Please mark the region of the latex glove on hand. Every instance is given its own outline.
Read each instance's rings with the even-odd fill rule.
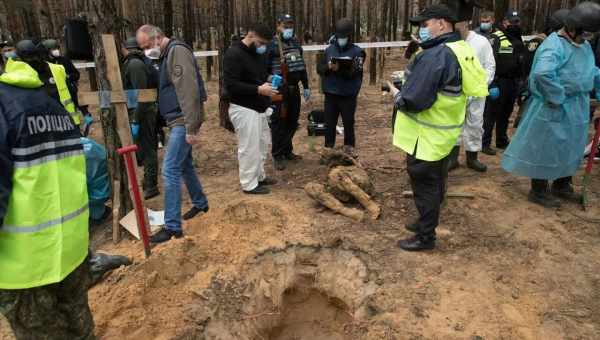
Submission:
[[[139,133],[140,127],[139,123],[135,123],[135,122],[130,124],[131,129],[131,133],[134,140],[135,139],[137,138]]]
[[[310,89],[306,88],[305,90],[304,88],[303,94],[305,101],[309,101],[311,96],[311,92]]]
[[[392,82],[388,81],[387,84],[390,90],[390,94],[391,94],[394,99],[399,92],[400,92]]]
[[[493,100],[498,99],[500,96],[500,91],[498,87],[494,87],[489,89],[489,97]]]
[[[84,126],[87,126],[92,124],[93,122],[93,118],[91,114],[88,114],[84,115]]]

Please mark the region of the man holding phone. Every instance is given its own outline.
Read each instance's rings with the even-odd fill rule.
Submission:
[[[330,148],[335,147],[336,131],[338,116],[342,116],[344,127],[344,151],[351,155],[356,156],[354,149],[355,145],[354,119],[357,101],[357,97],[362,85],[363,65],[365,58],[365,52],[351,41],[354,24],[348,19],[340,19],[336,25],[336,32],[317,69],[322,78],[322,85],[325,96],[325,118],[326,124],[325,147]]]
[[[263,24],[255,24],[250,27],[245,37],[240,41],[233,43],[224,56],[224,80],[225,88],[230,100],[229,117],[234,127],[238,140],[239,177],[243,192],[247,194],[270,194],[268,186],[276,184],[275,180],[267,178],[264,165],[268,155],[268,148],[271,141],[271,133],[268,123],[267,110],[271,104],[271,96],[276,95],[277,92],[268,81],[267,65],[265,59],[267,45],[273,36],[271,30]]]

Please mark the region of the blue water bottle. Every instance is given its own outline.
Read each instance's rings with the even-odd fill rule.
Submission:
[[[283,79],[281,76],[277,75],[273,75],[272,78],[272,85],[273,89],[278,89],[281,85],[283,81]]]

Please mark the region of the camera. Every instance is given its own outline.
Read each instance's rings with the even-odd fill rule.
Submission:
[[[395,71],[397,72],[393,72],[391,76],[391,80],[393,84],[396,89],[401,90],[403,84],[405,79],[404,78],[404,71]],[[387,84],[382,84],[381,90],[385,92],[390,92],[391,90]]]

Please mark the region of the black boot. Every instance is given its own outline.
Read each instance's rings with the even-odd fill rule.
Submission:
[[[491,146],[488,145],[483,147],[482,152],[483,153],[487,155],[493,156],[497,155],[497,154],[496,150],[492,149]]]
[[[478,172],[486,172],[487,170],[487,166],[481,163],[478,159],[478,153],[476,152],[471,152],[467,151],[466,153],[467,159],[467,167],[472,169]]]
[[[572,185],[572,177],[567,177],[565,178],[561,178],[554,181],[551,188],[551,192],[555,197],[575,203],[583,203],[583,195],[575,192]]]
[[[193,218],[198,214],[201,212],[206,213],[209,211],[209,207],[208,205],[204,208],[198,208],[194,206],[188,211],[183,215],[183,219],[186,220],[192,219]]]
[[[458,159],[460,151],[460,146],[455,146],[450,153],[448,157],[448,171],[452,171],[458,168],[459,167],[459,163]]]
[[[398,243],[398,247],[406,251],[416,251],[431,250],[435,248],[435,237],[433,236],[425,237],[417,235],[404,240],[400,240]]]
[[[529,201],[540,205],[547,208],[556,208],[560,207],[560,202],[549,193],[548,186],[548,181],[546,180],[532,179],[531,189],[528,197]]]

